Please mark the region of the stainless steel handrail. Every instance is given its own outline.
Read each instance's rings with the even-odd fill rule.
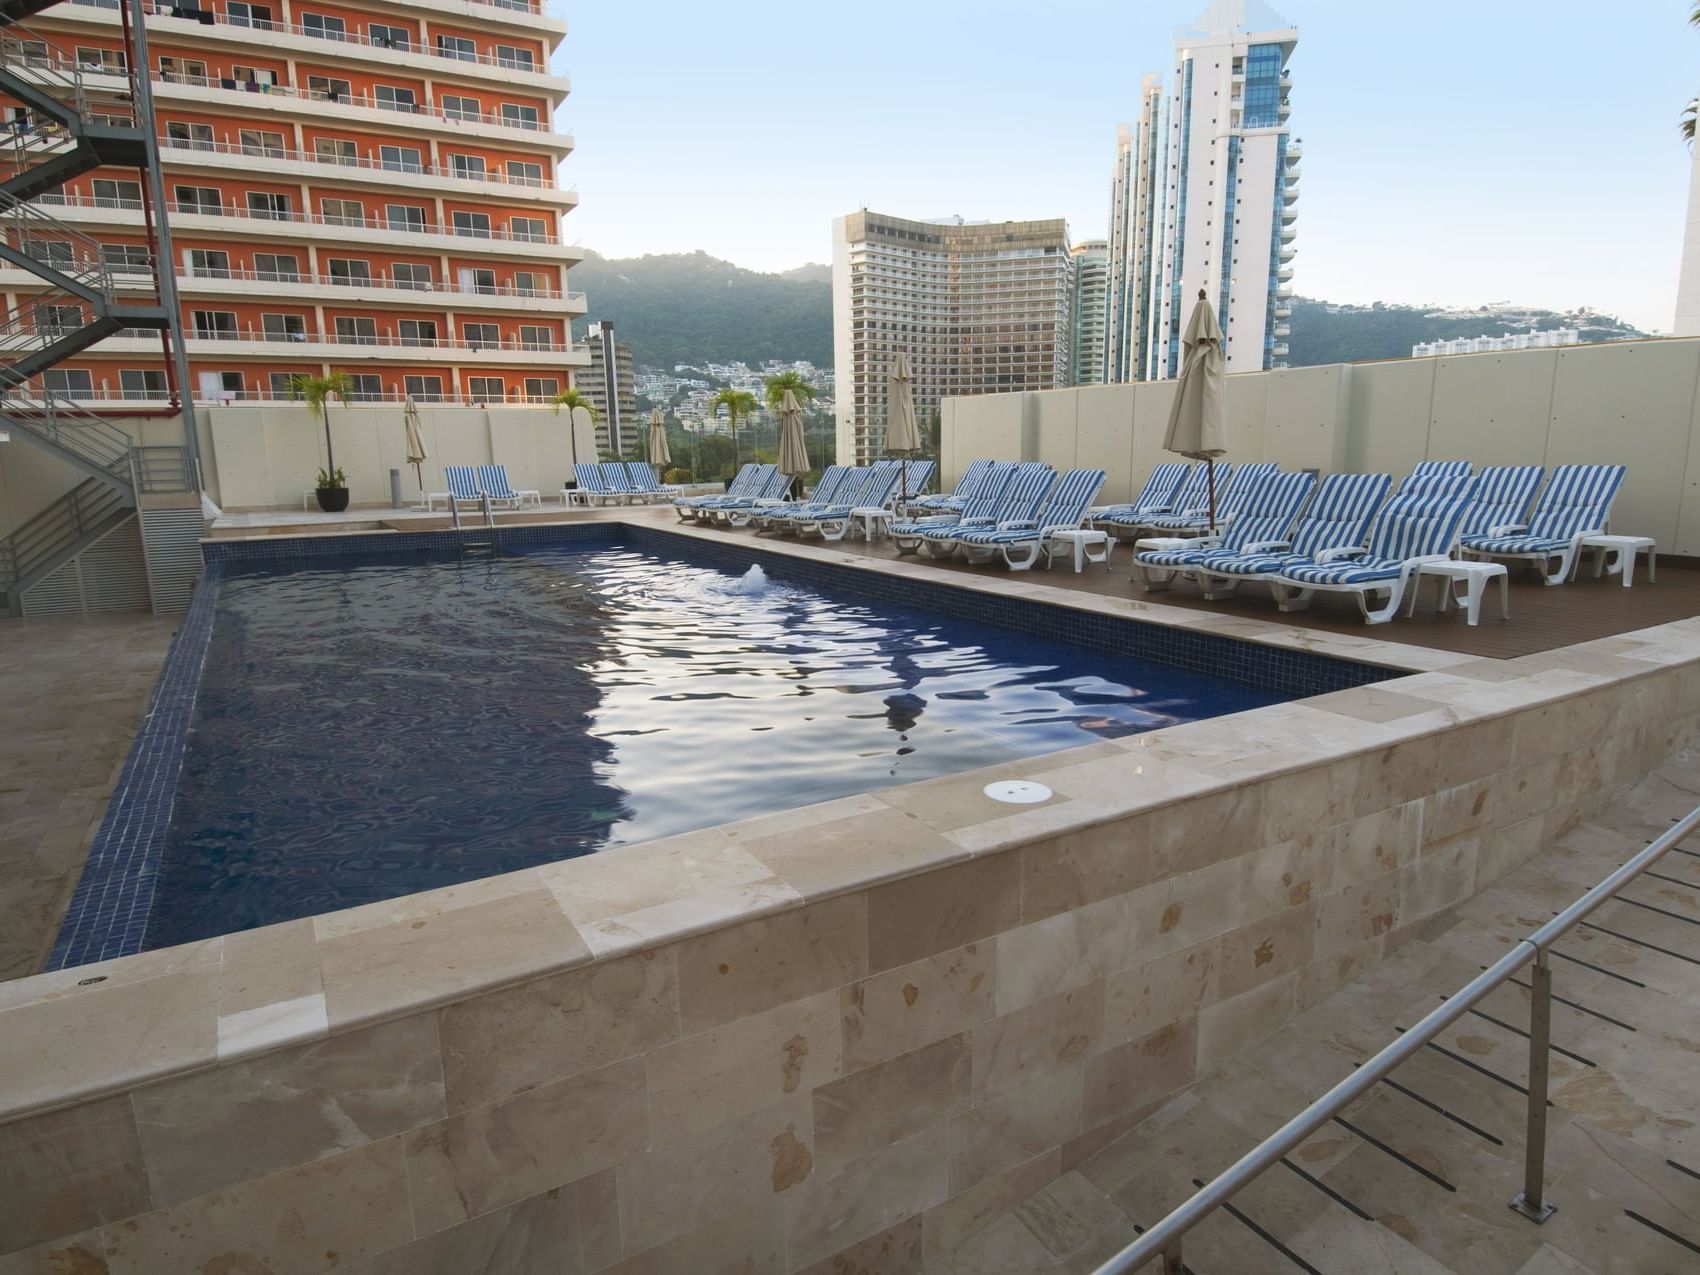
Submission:
[[[1181,1275],[1183,1237],[1344,1109],[1367,1092],[1525,966],[1533,963],[1524,1191],[1512,1199],[1510,1207],[1539,1224],[1557,1209],[1544,1195],[1544,1174],[1551,991],[1551,973],[1547,955],[1552,945],[1700,827],[1700,808],[1695,809],[1540,928],[1517,942],[1513,949],[1223,1172],[1097,1270],[1097,1275],[1123,1275],[1161,1257],[1164,1275]]]

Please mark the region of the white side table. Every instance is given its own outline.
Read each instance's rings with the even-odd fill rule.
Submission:
[[[1105,564],[1107,569],[1114,540],[1103,530],[1069,529],[1052,532],[1048,538],[1046,565],[1050,566],[1052,558],[1067,555],[1071,556],[1075,574],[1081,573],[1088,562]]]
[[[1421,564],[1411,584],[1411,602],[1407,615],[1414,613],[1423,578],[1433,578],[1441,580],[1440,611],[1445,612],[1454,601],[1464,607],[1468,626],[1476,626],[1479,620],[1482,598],[1489,580],[1498,580],[1502,618],[1509,619],[1508,572],[1504,563],[1475,560],[1442,560]],[[1460,581],[1466,585],[1465,597],[1458,598],[1456,587]]]
[[[1594,550],[1594,577],[1599,578],[1604,574],[1620,575],[1624,589],[1632,586],[1636,558],[1641,551],[1646,553],[1648,583],[1656,582],[1656,541],[1649,537],[1600,534],[1585,537],[1580,541],[1581,548]]]
[[[877,507],[858,507],[851,510],[851,521],[853,526],[859,525],[863,540],[870,541],[881,538],[889,533],[889,528],[894,516],[892,509]]]

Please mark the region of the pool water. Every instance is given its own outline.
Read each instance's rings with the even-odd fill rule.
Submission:
[[[387,898],[751,816],[1267,704],[1284,695],[1139,659],[1116,659],[1063,643],[780,582],[749,582],[728,571],[618,546],[534,548],[494,559],[414,558],[367,566],[233,565],[224,577],[145,944],[151,948]]]

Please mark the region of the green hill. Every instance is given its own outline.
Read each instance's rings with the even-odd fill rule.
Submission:
[[[1342,305],[1295,296],[1286,362],[1293,367],[1339,362],[1409,357],[1414,344],[1446,339],[1504,335],[1524,331],[1576,327],[1583,342],[1647,335],[1621,321],[1585,310],[1563,313],[1537,309],[1491,310],[1485,307],[1476,312],[1438,311],[1422,307],[1382,303],[1365,306]]]
[[[745,361],[754,366],[769,359],[806,360],[822,367],[832,364],[830,271],[823,265],[806,265],[779,275],[750,271],[700,252],[610,259],[592,253],[570,272],[570,286],[588,297],[587,321],[611,320],[639,364],[670,369],[676,363]],[[584,324],[578,324],[574,334],[582,337]]]

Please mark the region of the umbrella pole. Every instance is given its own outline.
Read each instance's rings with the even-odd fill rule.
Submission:
[[[1216,529],[1216,492],[1214,478],[1214,458],[1207,458],[1208,515],[1210,533],[1214,536]]]

